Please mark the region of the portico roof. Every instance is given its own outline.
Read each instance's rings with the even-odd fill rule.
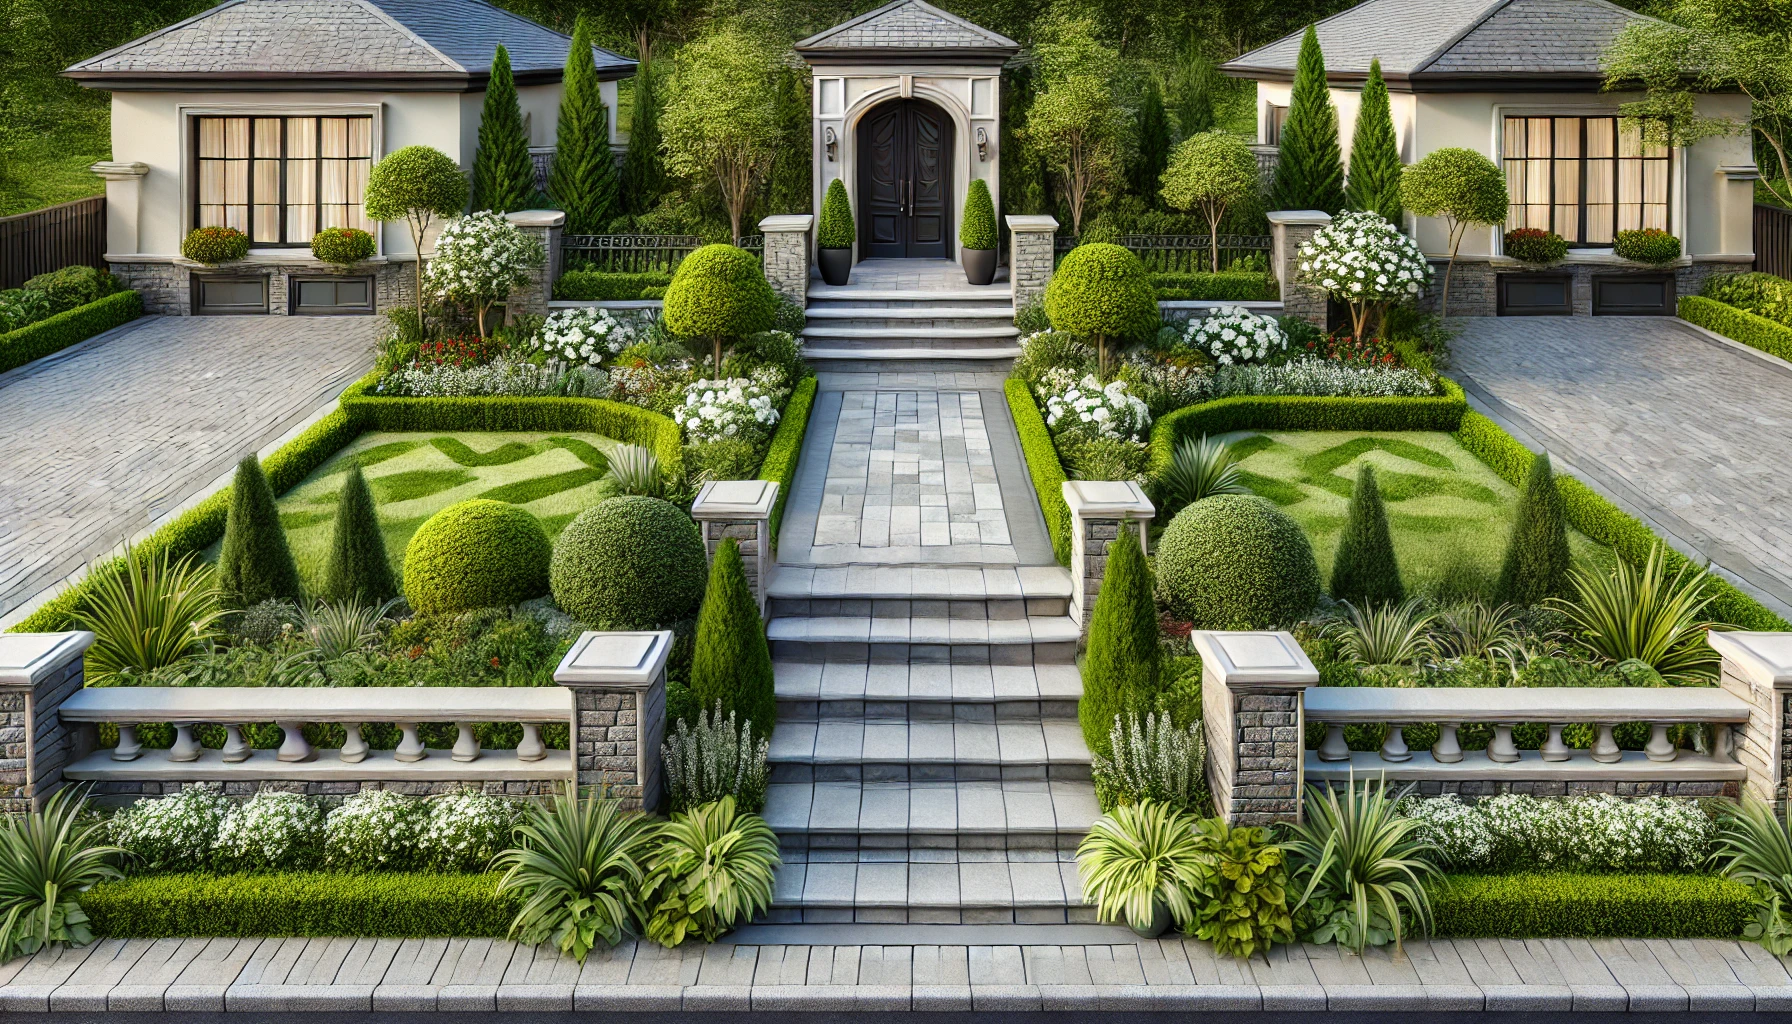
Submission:
[[[896,0],[890,3],[796,43],[795,50],[811,63],[821,63],[894,57],[909,59],[971,59],[1004,61],[1019,51],[1019,43],[943,10],[923,0]]]

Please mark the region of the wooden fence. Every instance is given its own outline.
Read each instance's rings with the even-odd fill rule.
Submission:
[[[0,219],[0,288],[17,288],[32,276],[73,265],[87,265],[103,268],[106,239],[106,198],[102,195]]]
[[[1753,218],[1753,245],[1755,256],[1754,269],[1783,277],[1792,277],[1792,211],[1764,204],[1755,204]]]

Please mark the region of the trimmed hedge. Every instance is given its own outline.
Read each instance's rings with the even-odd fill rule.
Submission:
[[[1682,319],[1759,350],[1783,359],[1792,360],[1792,329],[1760,315],[1708,298],[1697,296],[1682,296],[1678,302],[1678,314]]]
[[[0,334],[0,372],[5,372],[138,318],[142,312],[141,298],[136,291],[123,291],[52,316],[14,331]]]
[[[1248,272],[1230,272],[1204,273],[1152,273],[1149,279],[1157,300],[1267,301],[1279,298],[1279,290],[1274,279],[1262,273]]]
[[[539,521],[527,509],[495,500],[474,498],[443,508],[424,522],[412,536],[406,550],[402,590],[412,608],[421,614],[442,614],[517,604],[547,593],[549,563],[553,549]]]
[[[1062,494],[1062,485],[1067,479],[1053,440],[1025,381],[1011,378],[1003,384],[1023,453],[1052,541],[1055,556],[1061,565],[1069,566],[1072,544],[1070,514]]]
[[[672,274],[661,272],[622,273],[581,270],[567,271],[553,286],[552,298],[559,300],[620,301],[662,297],[672,278]],[[656,295],[645,294],[650,290],[657,291]]]
[[[798,382],[789,398],[760,468],[758,479],[779,482],[780,490],[769,521],[770,542],[775,550],[785,506],[793,486],[794,476],[805,437],[807,425],[817,393],[818,379],[812,375]]]
[[[1552,937],[1737,938],[1753,915],[1752,890],[1738,881],[1705,875],[1604,875],[1557,873],[1525,873],[1504,875],[1450,875],[1428,887],[1439,937],[1548,938]]]
[[[245,875],[165,874],[102,883],[80,895],[80,904],[91,919],[94,936],[119,938],[324,936],[329,937],[504,937],[522,901],[516,893],[497,895],[498,874],[373,873],[274,873]]]

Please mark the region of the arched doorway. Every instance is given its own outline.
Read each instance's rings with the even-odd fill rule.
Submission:
[[[924,100],[904,99],[877,106],[859,121],[857,136],[860,258],[951,258],[950,235],[954,126],[949,114]]]

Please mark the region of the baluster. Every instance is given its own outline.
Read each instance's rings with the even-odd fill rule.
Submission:
[[[1547,738],[1540,750],[1543,761],[1565,761],[1570,759],[1572,753],[1563,740],[1562,735],[1565,727],[1565,723],[1549,723]]]
[[[359,723],[345,723],[345,739],[339,753],[339,759],[348,763],[359,763],[368,756],[369,748],[362,734],[363,725]]]
[[[226,738],[222,751],[222,760],[226,763],[238,763],[248,760],[251,755],[251,749],[242,733],[242,727],[238,724],[225,724]]]
[[[540,737],[539,725],[532,723],[524,723],[522,727],[523,731],[523,736],[516,749],[516,755],[518,760],[527,762],[543,760],[546,755],[546,749]]]
[[[1319,760],[1329,762],[1350,760],[1350,753],[1344,733],[1344,725],[1340,723],[1326,723],[1326,735],[1319,748],[1318,754]]]
[[[176,736],[168,758],[173,762],[193,762],[200,758],[202,751],[201,745],[193,735],[193,725],[189,723],[175,723]]]
[[[283,730],[283,741],[278,751],[277,758],[280,762],[296,763],[313,761],[317,754],[303,734],[302,723],[283,721],[275,723]]]
[[[1459,763],[1463,758],[1463,753],[1459,742],[1458,733],[1460,722],[1439,723],[1439,737],[1432,749],[1433,758],[1440,763]]]
[[[457,737],[451,755],[453,760],[459,762],[469,762],[477,759],[480,755],[480,744],[474,732],[473,723],[457,722]]]
[[[1615,740],[1613,733],[1614,723],[1599,723],[1597,737],[1593,746],[1591,755],[1594,760],[1601,763],[1614,763],[1620,761],[1623,755]]]
[[[1714,730],[1711,756],[1714,761],[1730,763],[1735,762],[1733,727],[1727,723],[1718,723]]]
[[[1403,732],[1404,725],[1397,723],[1392,723],[1379,753],[1383,761],[1398,762],[1410,761],[1411,753],[1404,739]]]
[[[1659,762],[1674,761],[1678,751],[1668,736],[1669,722],[1652,722],[1651,727],[1651,737],[1645,746],[1645,753],[1650,760]]]
[[[398,723],[401,733],[401,740],[395,752],[395,760],[402,762],[416,762],[424,759],[427,755],[419,736],[417,723]]]
[[[137,736],[135,724],[118,724],[118,742],[111,755],[112,759],[116,761],[132,761],[141,755],[142,748]]]
[[[1487,755],[1491,761],[1503,763],[1517,762],[1521,758],[1512,738],[1513,723],[1497,723],[1493,725],[1494,735],[1487,748]]]

